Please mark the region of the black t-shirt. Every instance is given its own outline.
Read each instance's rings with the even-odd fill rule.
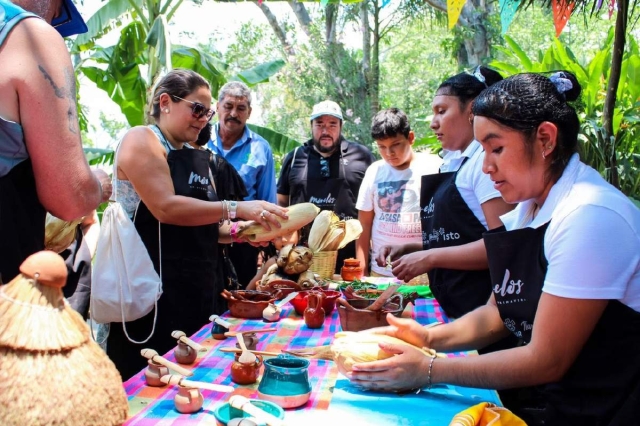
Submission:
[[[336,178],[340,176],[340,158],[343,161],[347,183],[351,191],[352,195],[350,202],[355,213],[353,217],[357,219],[357,211],[355,207],[359,190],[367,168],[376,159],[368,148],[358,143],[342,140],[340,150],[335,151],[329,158],[330,178]],[[302,146],[293,150],[285,156],[277,185],[277,193],[288,196],[297,192],[297,188],[305,186],[304,178],[305,168],[308,163],[307,177],[311,179],[322,179],[320,171],[320,162],[321,156],[313,147],[313,141],[309,140]],[[295,164],[291,164],[295,154]]]

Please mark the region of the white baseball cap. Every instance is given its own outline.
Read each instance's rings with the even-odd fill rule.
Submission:
[[[342,112],[340,106],[335,102],[327,100],[314,105],[311,116],[310,120],[313,120],[321,116],[326,115],[330,115],[336,117],[342,121],[343,119]]]

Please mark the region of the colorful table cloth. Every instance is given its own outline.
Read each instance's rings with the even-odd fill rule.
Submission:
[[[259,381],[253,385],[241,386],[232,382],[229,374],[234,354],[218,351],[219,347],[234,347],[237,341],[234,337],[221,341],[211,338],[211,324],[207,324],[191,338],[205,347],[206,351],[199,353],[195,364],[186,367],[193,370],[194,376],[188,379],[232,386],[236,388],[233,393],[221,393],[203,390],[204,406],[200,412],[189,415],[177,413],[172,401],[178,390],[173,385],[160,388],[147,386],[142,371],[125,382],[124,386],[129,399],[130,417],[126,424],[131,426],[162,425],[218,425],[213,414],[215,407],[228,400],[231,395],[239,394],[249,398],[257,398],[257,389]],[[402,419],[410,414],[407,410],[416,408],[406,403],[409,399],[395,395],[377,394],[356,391],[345,377],[339,376],[335,364],[331,361],[310,359],[309,374],[312,390],[309,402],[299,409],[287,409],[285,419],[295,425],[302,419],[330,419],[338,421],[349,418],[349,426],[363,424],[423,424],[403,421],[399,423],[385,421],[370,423],[376,420],[374,413],[378,410],[396,410],[394,419]],[[335,333],[341,330],[338,314],[335,310],[327,317],[323,329],[309,329],[298,314],[288,305],[283,308],[281,319],[276,323],[267,323],[261,320],[234,319],[225,314],[225,319],[233,324],[232,331],[250,330],[276,326],[278,331],[256,334],[259,339],[256,349],[277,352],[283,349],[293,349],[329,345]],[[456,412],[482,401],[500,403],[495,392],[475,389],[469,393],[463,388],[450,386],[419,394],[417,398],[434,400],[439,409],[449,406],[446,412],[450,421]],[[449,321],[434,299],[418,299],[413,314],[414,318],[422,324]],[[369,416],[359,416],[364,406],[369,406]],[[171,352],[164,357],[175,362]],[[468,355],[462,352],[450,356]],[[429,417],[422,409],[420,415]],[[429,425],[446,423],[423,423]],[[457,399],[456,404],[450,402]],[[463,408],[460,403],[466,404]]]

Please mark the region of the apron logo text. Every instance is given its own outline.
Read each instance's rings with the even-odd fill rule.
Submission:
[[[428,241],[438,241],[442,238],[443,241],[455,240],[460,239],[460,234],[456,232],[446,232],[443,227],[438,230],[434,229],[428,236]]]
[[[336,199],[331,196],[330,192],[325,198],[321,198],[312,196],[310,197],[309,202],[310,202],[317,205],[334,205],[336,200]]]
[[[512,280],[509,281],[510,276],[510,272],[507,268],[502,284],[496,284],[493,289],[494,293],[499,294],[502,296],[514,294],[520,294],[524,283],[520,280],[516,281]]]
[[[191,185],[195,182],[205,185],[209,185],[209,181],[207,177],[202,177],[196,173],[192,172],[189,178],[188,184]]]

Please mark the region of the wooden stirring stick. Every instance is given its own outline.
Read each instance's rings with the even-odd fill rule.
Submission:
[[[233,407],[245,412],[251,415],[262,422],[266,422],[268,426],[285,426],[285,422],[282,420],[254,405],[246,397],[239,395],[232,395],[228,403]]]
[[[165,359],[161,356],[153,349],[146,348],[141,350],[141,355],[146,358],[156,363],[164,366],[184,376],[194,376],[192,371],[180,366],[177,364]]]
[[[211,321],[224,327],[228,329],[232,327],[233,325],[219,316],[217,315],[211,315],[209,319]]]
[[[256,356],[250,352],[248,350],[245,344],[244,339],[243,333],[237,333],[236,337],[242,350],[242,352],[238,359],[241,364],[255,364],[256,360]]]
[[[165,375],[160,378],[161,381],[166,384],[177,385],[185,387],[200,388],[198,389],[209,390],[219,392],[226,392],[224,393],[232,392],[235,388],[231,386],[222,385],[209,383],[198,381],[193,381],[185,379],[182,375]]]
[[[203,349],[203,346],[202,346],[196,342],[189,338],[188,338],[184,332],[177,330],[176,330],[172,332],[171,336],[186,344],[187,345],[197,352]]]
[[[240,333],[245,334],[255,334],[259,333],[276,331],[278,329],[274,327],[270,328],[259,329],[249,330],[244,330]],[[229,331],[224,333],[225,336],[230,337],[237,337],[235,336],[241,332],[235,331]]]
[[[283,352],[271,352],[265,351],[251,350],[247,350],[250,352],[256,355],[273,356],[277,356],[281,354]],[[230,347],[220,347],[222,348],[218,348],[221,352],[230,353],[241,353],[242,349]]]

